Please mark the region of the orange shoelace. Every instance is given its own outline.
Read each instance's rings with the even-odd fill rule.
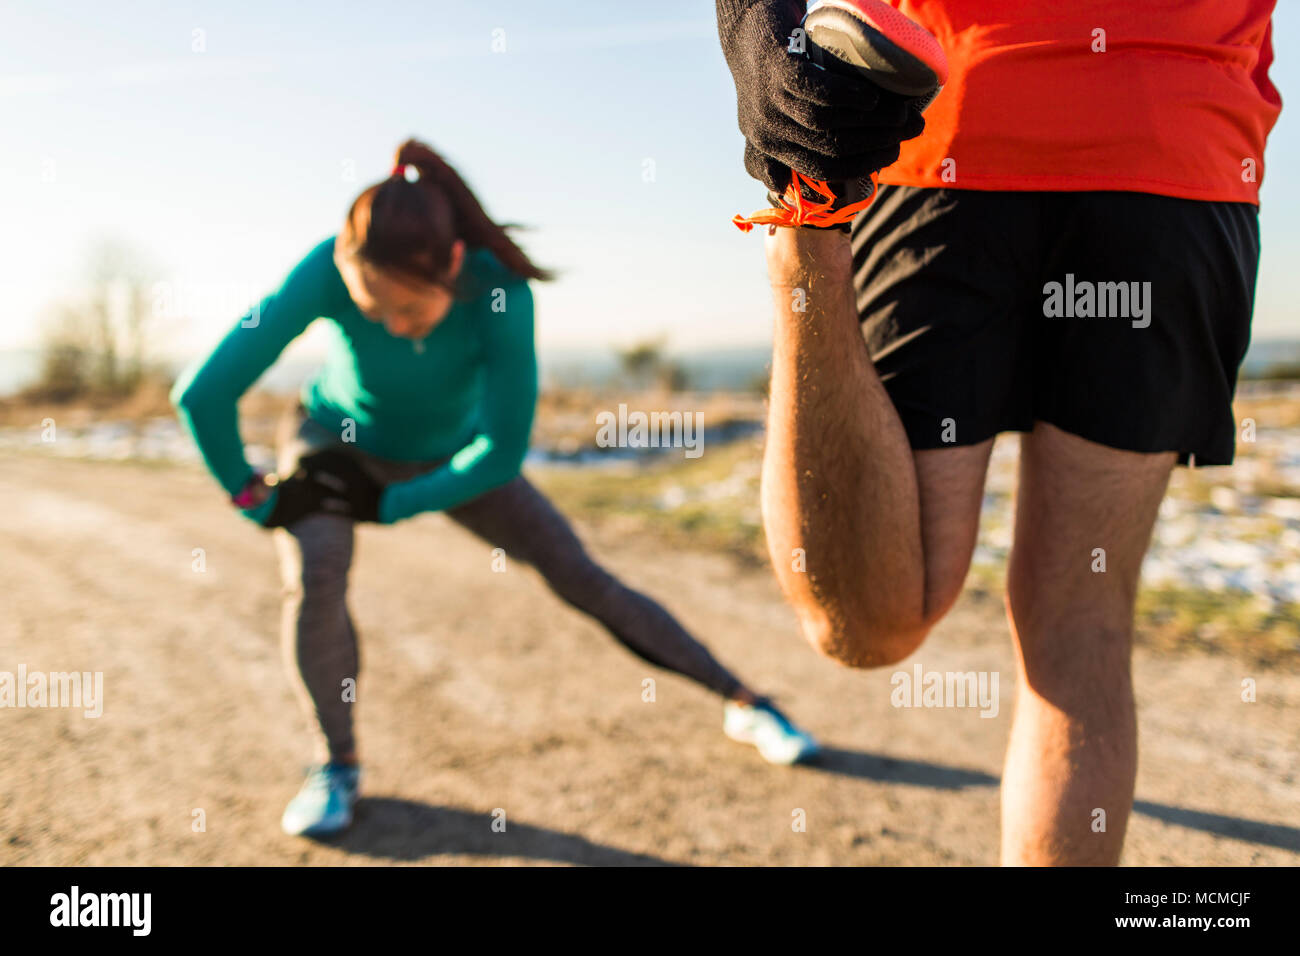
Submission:
[[[792,179],[783,196],[778,199],[779,207],[760,210],[747,217],[737,214],[732,221],[743,232],[750,232],[755,225],[767,225],[791,227],[808,226],[826,227],[851,222],[855,215],[874,201],[877,191],[877,173],[870,174],[873,188],[870,198],[836,209],[832,210],[836,197],[826,182],[812,179],[792,170]],[[816,194],[826,197],[823,202],[808,201],[803,195],[802,188],[805,184]]]

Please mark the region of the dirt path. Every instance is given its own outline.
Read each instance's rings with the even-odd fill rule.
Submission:
[[[994,864],[998,856],[998,776],[1014,698],[1014,670],[1000,605],[967,598],[915,659],[928,671],[997,670],[1002,684],[999,714],[989,720],[974,709],[896,709],[890,705],[890,670],[862,673],[839,669],[804,647],[768,573],[737,570],[728,559],[586,532],[592,550],[631,582],[660,597],[750,682],[774,694],[830,747],[821,766],[780,770],[722,736],[718,702],[685,681],[654,673],[552,597],[532,571],[516,566],[494,574],[489,549],[438,516],[360,533],[351,605],[364,641],[358,729],[368,772],[356,827],[342,839],[326,843],[284,837],[277,820],[308,759],[306,729],[281,670],[277,641],[278,585],[269,538],[232,513],[198,471],[19,456],[0,466],[0,576],[7,585],[0,611],[0,671],[103,671],[105,712],[95,720],[69,709],[0,709],[0,864],[372,864],[377,863]],[[1300,675],[1250,672],[1229,658],[1138,656],[1142,762],[1126,864],[1300,864]],[[1258,703],[1240,702],[1242,678],[1258,680]],[[641,702],[641,680],[658,675],[656,702]],[[506,811],[506,832],[490,828],[497,808]],[[791,829],[796,810],[806,813],[806,833]],[[203,549],[206,571],[192,570],[195,548]],[[191,829],[195,809],[204,811],[206,830]]]

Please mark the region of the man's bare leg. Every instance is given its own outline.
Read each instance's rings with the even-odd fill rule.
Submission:
[[[1174,453],[1144,454],[1109,449],[1040,422],[1022,441],[1015,538],[1009,566],[1007,604],[1019,660],[1019,690],[1002,783],[1002,862],[1009,865],[1112,865],[1118,863],[1132,801],[1137,759],[1136,721],[1130,671],[1133,613],[1140,568],[1175,457]]]
[[[767,441],[763,464],[762,509],[769,550],[780,585],[798,615],[806,638],[821,652],[851,666],[872,667],[897,662],[911,653],[960,592],[974,544],[985,472],[992,443],[912,454],[905,430],[875,370],[861,334],[853,293],[851,252],[847,237],[836,231],[778,228],[767,236],[767,261],[776,309]]]

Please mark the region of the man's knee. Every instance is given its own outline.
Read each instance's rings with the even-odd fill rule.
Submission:
[[[1084,711],[1127,701],[1131,695],[1130,667],[1133,627],[1130,607],[1119,604],[1111,608],[1065,601],[1052,602],[1048,595],[1026,593],[1009,582],[1006,600],[1028,687],[1038,696],[1067,712]]]
[[[924,641],[934,622],[921,619],[911,622],[881,622],[862,617],[817,613],[801,615],[801,626],[804,637],[818,652],[846,666],[857,668],[875,668],[899,663],[916,651]]]

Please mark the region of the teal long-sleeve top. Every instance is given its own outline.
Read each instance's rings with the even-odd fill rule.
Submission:
[[[437,469],[408,481],[387,486],[380,501],[380,520],[388,524],[425,511],[443,510],[466,502],[518,476],[528,444],[537,395],[533,302],[528,283],[505,268],[488,249],[470,249],[457,282],[458,298],[447,315],[420,344],[389,334],[380,322],[367,319],[352,301],[333,260],[334,236],[318,244],[290,273],[279,288],[241,318],[207,357],[188,368],[176,382],[170,395],[213,477],[233,497],[253,475],[238,429],[237,402],[294,339],[319,317],[329,324],[325,364],[302,386],[301,400],[309,416],[344,437],[347,419],[357,448],[383,458],[418,461],[451,458]]]

